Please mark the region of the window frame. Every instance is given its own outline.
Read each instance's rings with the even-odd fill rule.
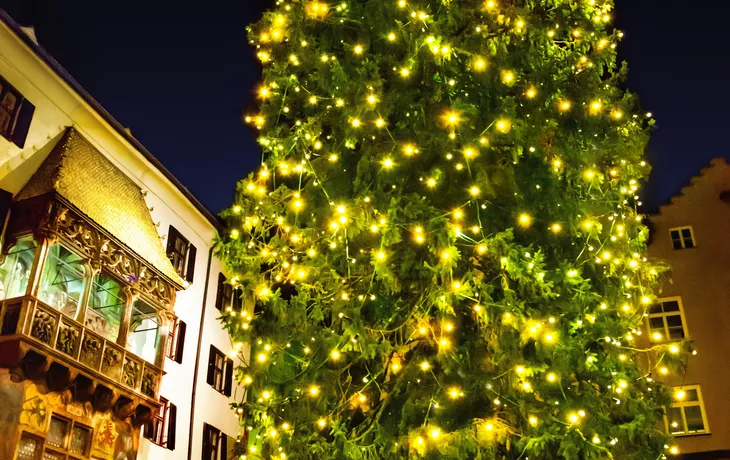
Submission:
[[[166,254],[176,272],[189,283],[193,283],[194,275],[195,261],[197,253],[195,246],[191,244],[190,240],[183,236],[181,232],[171,225],[169,227],[167,239]],[[184,253],[180,252],[177,246],[178,242],[182,243],[185,247]],[[176,255],[179,259],[176,264]]]
[[[203,437],[202,456],[203,460],[227,460],[228,456],[227,441],[227,435],[222,431],[214,426],[204,422],[203,431]],[[209,439],[215,439],[215,443],[211,444]],[[215,456],[211,458],[211,454],[215,454]]]
[[[207,383],[215,390],[227,397],[231,397],[232,383],[232,377],[234,364],[232,359],[230,358],[218,348],[211,344],[210,347],[208,367]],[[221,367],[217,367],[217,358],[220,358],[221,362]],[[219,384],[216,384],[216,377],[219,373],[220,377]]]
[[[660,304],[667,302],[676,301],[679,309],[677,312],[666,312],[654,313],[646,312],[646,319],[647,331],[649,339],[652,343],[665,343],[678,342],[687,339],[689,335],[683,304],[681,296],[672,296],[670,297],[657,298],[657,303]],[[684,336],[682,339],[671,339],[669,332],[669,327],[666,318],[670,316],[676,316],[679,315],[682,323],[682,328]],[[659,340],[656,340],[652,337],[655,330],[651,327],[651,318],[662,318],[663,326],[663,339]]]
[[[144,437],[154,444],[163,448],[170,450],[175,450],[176,428],[176,418],[177,408],[172,402],[163,397],[159,397],[160,401],[162,405],[157,413],[153,414],[153,418],[144,426]]]
[[[692,226],[681,226],[679,227],[674,227],[669,229],[670,241],[673,250],[677,250],[692,249],[697,247],[697,242],[695,234]],[[692,242],[692,247],[687,247],[685,243],[685,238],[682,234],[682,231],[688,229],[690,232],[690,238]],[[680,239],[679,239],[681,246],[679,248],[674,246],[674,239],[671,232],[679,232]]]
[[[64,460],[89,459],[91,454],[91,449],[93,441],[94,431],[92,427],[68,417],[52,412],[49,422],[49,430],[51,421],[54,417],[67,423],[68,429],[64,437],[64,447],[59,447],[49,444],[48,439],[48,432],[46,432],[46,436],[43,440],[41,451],[41,458],[48,451],[62,456]],[[89,434],[88,443],[86,447],[86,451],[82,453],[78,453],[70,451],[74,428],[78,425],[86,429]]]
[[[35,106],[16,88],[6,80],[0,76],[0,110],[10,114],[9,122],[6,131],[0,130],[0,137],[1,137],[14,144],[20,148],[24,148],[28,133],[35,109]],[[11,112],[2,106],[2,101],[6,93],[12,93],[16,97],[16,102],[15,106]]]
[[[41,460],[43,453],[44,448],[45,440],[42,436],[37,435],[28,431],[22,430],[18,443],[15,449],[13,458],[17,458],[19,449],[23,438],[27,438],[34,439],[37,443],[37,448],[35,452],[35,458],[32,460]]]
[[[168,337],[165,354],[167,358],[181,364],[183,359],[185,338],[186,334],[186,323],[178,318],[176,317],[169,328]]]
[[[671,436],[680,437],[710,435],[711,433],[704,404],[704,401],[700,385],[698,384],[694,384],[690,385],[687,385],[672,387],[672,392],[673,396],[677,391],[697,390],[698,401],[677,401],[672,396],[672,402],[669,407],[681,409],[682,418],[684,433],[671,434]],[[688,433],[685,409],[687,407],[699,407],[701,412],[704,430],[701,432]],[[667,433],[670,434],[668,411],[665,411],[664,419]]]

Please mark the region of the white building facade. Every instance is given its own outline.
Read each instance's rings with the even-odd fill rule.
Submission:
[[[230,406],[240,392],[235,383],[236,351],[218,319],[221,310],[235,302],[211,248],[218,222],[149,152],[106,112],[37,44],[31,31],[24,30],[0,9],[0,189],[6,192],[0,201],[4,221],[2,245],[0,331],[0,373],[0,406],[13,415],[0,424],[0,459],[161,459],[226,460],[239,431],[238,418]]]

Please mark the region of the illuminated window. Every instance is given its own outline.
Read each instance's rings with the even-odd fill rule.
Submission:
[[[85,278],[86,268],[84,259],[62,245],[56,244],[49,247],[43,268],[38,295],[39,299],[70,317],[76,318],[78,313],[80,300],[85,287]]]
[[[42,460],[57,460],[76,459],[80,456],[87,457],[91,447],[92,429],[86,426],[65,418],[53,415],[50,422],[43,452]]]
[[[0,78],[0,135],[23,149],[25,143],[35,107],[4,79]]]
[[[673,387],[673,401],[668,411],[666,422],[669,433],[673,435],[687,435],[704,434],[709,432],[709,428],[699,385]]]
[[[23,432],[19,443],[16,450],[16,460],[39,460],[41,454],[43,443],[43,439],[25,432]]]
[[[684,339],[687,335],[685,327],[682,304],[680,296],[671,298],[659,299],[658,303],[650,307],[648,313],[648,318],[649,336],[652,341],[657,342],[676,341]]]
[[[124,313],[126,301],[122,289],[122,285],[113,278],[102,272],[93,278],[92,290],[89,300],[85,322],[86,327],[93,331],[114,342],[117,340],[121,323]]]
[[[675,250],[692,248],[696,246],[693,229],[690,225],[685,227],[681,227],[670,229],[670,234],[672,241],[672,245]]]
[[[133,306],[130,323],[127,348],[135,354],[150,363],[155,363],[160,339],[159,335],[160,321],[156,309],[145,302],[141,300],[136,300]]]
[[[4,262],[0,266],[0,299],[19,297],[25,295],[28,283],[30,272],[35,255],[37,245],[31,237],[27,237],[21,239],[9,250]]]

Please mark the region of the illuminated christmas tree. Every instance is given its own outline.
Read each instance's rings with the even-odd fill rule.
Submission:
[[[223,213],[230,227],[217,246],[232,281],[251,309],[225,311],[223,316],[238,351],[251,344],[250,358],[237,376],[247,393],[238,408],[247,440],[241,443],[248,459],[528,459],[656,458],[677,452],[659,426],[669,392],[640,367],[642,317],[665,269],[644,259],[647,230],[636,210],[638,185],[651,169],[643,159],[652,117],[639,112],[635,98],[621,87],[626,72],[615,56],[621,33],[611,28],[613,0],[348,0],[334,5],[316,1],[282,0],[250,29],[250,39],[264,67],[259,110],[245,119],[258,130],[263,159],[261,169],[240,182],[234,206]],[[682,364],[680,346],[652,346],[664,372]]]

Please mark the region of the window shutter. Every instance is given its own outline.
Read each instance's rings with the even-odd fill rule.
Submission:
[[[10,140],[20,148],[24,148],[25,143],[34,112],[35,106],[25,99],[21,103],[17,116],[16,122]]]
[[[231,396],[232,386],[233,360],[229,358],[226,360],[225,379],[225,383],[224,392],[226,396]]]
[[[144,425],[144,437],[151,440],[153,439],[153,422],[149,422]]]
[[[222,306],[223,298],[223,293],[225,286],[225,281],[226,279],[223,273],[219,273],[217,290],[217,294],[215,306],[219,311],[223,311],[223,304]]]
[[[235,288],[233,289],[232,290],[232,296],[233,310],[240,312],[242,309],[242,302],[241,293],[239,289]]]
[[[171,450],[175,450],[176,438],[176,421],[177,409],[175,405],[171,403],[167,403],[169,404],[168,420],[167,429],[167,438],[166,445],[167,449]]]
[[[207,382],[210,386],[214,384],[214,378],[215,360],[216,352],[215,347],[212,345],[210,346],[209,359],[207,377]]]
[[[168,233],[166,253],[169,257],[174,250],[175,246],[175,242],[177,238],[180,234],[174,226],[170,225]]]
[[[186,273],[185,279],[192,284],[194,277],[196,254],[197,251],[195,246],[189,243],[188,248],[188,255]]]
[[[210,459],[211,455],[210,454],[210,445],[209,440],[210,436],[209,429],[209,425],[206,423],[204,423],[203,432],[203,459],[206,460]]]
[[[227,435],[221,432],[220,435],[220,439],[219,443],[220,447],[220,455],[215,458],[222,460],[226,460],[228,459],[227,450]]]
[[[182,364],[185,339],[186,329],[186,324],[184,321],[178,320],[177,329],[176,347],[175,354],[175,361]]]

